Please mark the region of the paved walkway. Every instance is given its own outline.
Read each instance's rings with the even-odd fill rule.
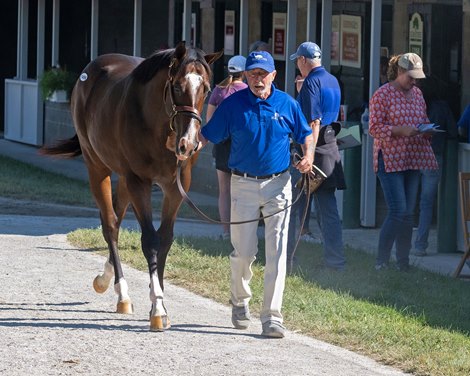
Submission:
[[[146,374],[169,375],[347,375],[404,375],[400,371],[379,364],[368,358],[329,344],[289,331],[283,340],[261,338],[261,324],[255,318],[247,331],[240,331],[233,328],[230,321],[230,308],[199,296],[166,282],[166,305],[172,321],[172,329],[164,333],[154,333],[148,331],[148,274],[123,265],[135,310],[135,315],[118,315],[113,312],[116,302],[112,288],[102,295],[96,294],[90,285],[98,270],[102,270],[105,258],[96,254],[75,249],[67,243],[65,234],[74,228],[97,225],[97,221],[86,218],[64,219],[54,217],[0,216],[0,328],[0,374],[11,375],[127,375]],[[199,233],[203,227],[194,230]]]

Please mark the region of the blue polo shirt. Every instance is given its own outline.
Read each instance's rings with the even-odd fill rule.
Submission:
[[[286,93],[277,89],[272,85],[271,95],[265,100],[256,97],[249,88],[236,92],[224,100],[217,108],[209,122],[201,130],[203,137],[216,144],[231,138],[231,149],[228,164],[230,169],[258,176],[277,173],[288,169],[290,164],[290,136],[298,143],[303,144],[306,136],[312,133],[310,128],[303,115],[298,102]]]
[[[470,142],[470,105],[468,105],[465,109],[459,120],[457,124],[458,128],[466,129],[468,137],[467,142]]]
[[[341,92],[339,84],[337,80],[333,75],[326,71],[322,65],[312,70],[305,79],[297,99],[307,120],[309,123],[317,119],[321,119],[321,125],[328,125],[337,120],[340,106]]]

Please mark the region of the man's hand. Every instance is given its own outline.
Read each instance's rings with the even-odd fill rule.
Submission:
[[[312,170],[313,160],[305,156],[304,157],[300,157],[300,155],[296,154],[294,156],[294,167],[299,170],[299,172],[303,173],[307,173],[311,171]]]

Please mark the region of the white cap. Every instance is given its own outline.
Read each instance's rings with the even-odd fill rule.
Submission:
[[[235,73],[242,72],[245,70],[246,58],[240,55],[236,55],[229,59],[228,64],[228,71],[231,73]]]

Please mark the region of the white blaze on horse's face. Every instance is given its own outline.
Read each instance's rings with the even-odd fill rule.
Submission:
[[[188,73],[185,77],[188,81],[190,83],[192,94],[191,92],[191,96],[194,98],[197,94],[200,87],[203,82],[203,78],[198,74],[194,73]]]
[[[201,125],[197,119],[191,119],[187,129],[184,135],[180,138],[178,146],[178,150],[183,152],[183,154],[177,154],[177,158],[181,160],[187,159],[195,150],[199,143],[198,140],[198,135],[199,129]],[[188,88],[190,97],[196,99],[199,92],[202,84],[203,86],[204,81],[203,77],[196,73],[189,73],[185,75],[185,80],[189,83]],[[195,107],[198,103],[192,103],[192,106]]]

